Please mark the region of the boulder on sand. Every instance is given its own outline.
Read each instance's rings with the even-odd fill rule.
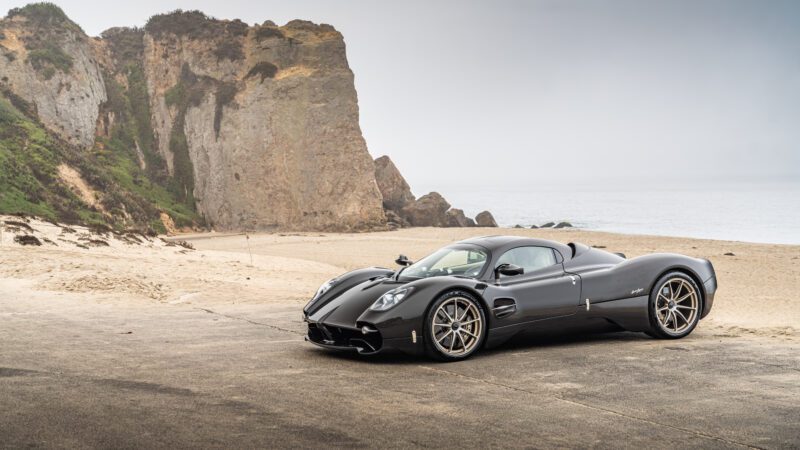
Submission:
[[[499,227],[493,216],[489,211],[483,211],[477,215],[475,219],[477,226],[482,227]]]
[[[405,206],[402,210],[402,216],[408,221],[410,225],[419,227],[428,226],[441,227],[447,225],[448,221],[446,213],[450,208],[450,204],[437,192],[432,192],[421,197],[414,202]]]
[[[573,227],[571,223],[567,222],[559,222],[558,224],[553,227],[557,229],[564,228],[569,228]]]
[[[463,210],[455,208],[452,208],[446,212],[446,226],[451,227],[470,227],[470,219],[466,217]]]

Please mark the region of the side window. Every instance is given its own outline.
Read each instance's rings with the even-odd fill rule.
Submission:
[[[545,247],[530,247],[520,247],[512,249],[503,254],[499,259],[497,265],[506,264],[512,264],[523,268],[525,273],[531,272],[557,264],[554,252],[551,248]]]

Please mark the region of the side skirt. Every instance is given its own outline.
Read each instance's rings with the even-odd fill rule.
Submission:
[[[588,312],[585,306],[581,305],[577,313],[572,315],[557,318],[547,319],[491,329],[490,328],[485,347],[492,348],[500,345],[521,332],[536,330],[546,331],[564,329],[568,327],[577,331],[582,329],[596,331],[594,330],[643,332],[650,329],[648,310],[649,296],[642,296],[590,304]]]

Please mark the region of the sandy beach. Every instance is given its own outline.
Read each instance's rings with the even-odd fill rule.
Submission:
[[[139,246],[116,239],[107,239],[109,245],[84,249],[66,242],[74,233],[63,233],[59,227],[35,221],[31,224],[51,241],[39,247],[22,247],[13,242],[13,233],[5,232],[0,255],[0,275],[3,289],[36,290],[69,294],[78,293],[85,300],[130,302],[139,305],[184,303],[197,305],[290,303],[300,307],[325,280],[349,270],[371,266],[395,267],[393,261],[401,252],[414,261],[446,244],[470,237],[494,234],[521,235],[567,242],[579,242],[625,254],[629,258],[656,252],[678,253],[712,260],[719,280],[719,289],[712,313],[700,327],[721,327],[734,334],[755,334],[778,337],[795,337],[800,329],[800,310],[794,303],[795,292],[800,292],[800,246],[762,244],[666,237],[626,235],[565,229],[415,228],[386,232],[352,234],[318,233],[237,234],[211,233],[178,236],[169,239],[189,241],[196,250],[167,245],[159,237]]]
[[[495,446],[569,446],[593,442],[600,447],[669,447],[670,437],[678,434],[687,448],[779,447],[796,445],[800,405],[798,336],[800,313],[793,303],[800,286],[800,247],[564,230],[418,228],[359,234],[304,233],[244,234],[205,233],[165,239],[93,234],[77,226],[70,229],[32,220],[30,232],[4,228],[0,250],[0,426],[0,440],[14,446],[132,445],[151,446],[194,445],[204,447],[244,446],[371,445],[406,447],[418,442]],[[396,354],[367,359],[331,355],[304,342],[300,309],[320,283],[345,271],[371,265],[391,267],[398,253],[415,260],[443,245],[474,235],[516,234],[583,243],[625,253],[629,258],[652,252],[676,252],[712,260],[720,285],[712,312],[688,339],[661,342],[636,333],[526,340],[480,354],[472,360],[444,365]],[[494,420],[496,432],[465,432],[454,440],[444,441],[426,425],[436,420],[474,428],[488,413]],[[13,241],[18,234],[34,234],[44,243],[40,246],[21,246]],[[319,417],[319,409],[335,408],[339,415]],[[377,426],[382,436],[365,438]],[[569,438],[566,428],[584,430]],[[173,243],[185,239],[194,249]]]

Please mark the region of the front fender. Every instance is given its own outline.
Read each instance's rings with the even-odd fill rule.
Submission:
[[[323,295],[318,298],[312,298],[306,305],[303,310],[305,316],[312,314],[327,304],[352,288],[363,282],[368,280],[391,275],[395,272],[385,268],[373,267],[371,268],[358,269],[344,274],[338,277],[335,285]]]
[[[479,280],[457,277],[444,276],[421,279],[411,282],[404,286],[414,288],[410,295],[399,304],[387,311],[378,312],[367,309],[358,319],[359,324],[371,324],[378,328],[385,339],[410,338],[415,331],[419,339],[423,336],[424,320],[430,306],[435,299],[445,292],[453,290],[464,290],[476,296],[483,304],[487,320],[491,320],[489,312],[483,299],[482,294],[485,284]]]

